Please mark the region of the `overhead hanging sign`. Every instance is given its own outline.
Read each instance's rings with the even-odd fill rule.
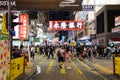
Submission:
[[[22,24],[21,26],[20,24],[19,33],[19,38],[22,40],[27,40],[28,38],[28,20],[29,22],[28,18],[28,14],[20,14],[20,21]]]
[[[11,10],[81,10],[82,9],[81,2],[82,4],[82,0],[11,0]],[[7,0],[4,0],[0,1],[0,9],[8,10],[9,1]],[[49,6],[46,6],[47,5]]]
[[[83,30],[84,28],[84,21],[51,21],[50,20],[49,25],[50,30]]]

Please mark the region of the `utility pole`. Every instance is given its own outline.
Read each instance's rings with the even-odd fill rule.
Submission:
[[[10,51],[10,62],[11,64],[12,54],[12,43],[11,30],[11,0],[8,0],[8,28],[9,34],[8,34],[10,46],[9,44],[10,49],[9,47]],[[9,74],[9,78],[10,80],[10,76]],[[12,66],[10,65],[9,65],[10,67]],[[9,73],[10,75],[10,70]]]
[[[8,2],[8,28],[9,34],[8,37],[9,35],[10,45],[10,58],[12,58],[12,42],[11,29],[11,0],[8,0],[9,4]]]

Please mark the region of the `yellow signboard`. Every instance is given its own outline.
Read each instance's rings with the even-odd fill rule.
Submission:
[[[11,66],[10,71],[11,69],[10,74],[10,80],[13,80],[22,74],[23,74],[24,70],[24,57],[18,57],[20,58],[16,58],[11,60],[11,64],[10,64]]]
[[[115,57],[115,74],[120,74],[120,57]]]
[[[6,21],[6,14],[3,14],[2,18],[3,16],[2,25],[2,34],[6,34],[7,36],[8,32],[6,28],[6,24],[7,26]]]

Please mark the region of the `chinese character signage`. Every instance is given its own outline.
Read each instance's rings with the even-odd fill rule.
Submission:
[[[22,24],[21,26],[20,24],[19,33],[19,37],[21,40],[25,40],[28,39],[28,14],[20,14],[20,21]]]
[[[84,21],[50,21],[50,26],[49,24],[50,30],[83,30],[84,28]]]

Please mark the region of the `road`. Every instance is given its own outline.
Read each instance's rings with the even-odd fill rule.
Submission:
[[[113,75],[113,70],[112,66],[113,66],[110,60],[108,61],[109,60],[103,60],[105,59],[100,60],[96,59],[95,62],[91,62],[87,60],[85,61],[81,61],[75,58],[72,59],[71,64],[71,68],[72,68],[71,70],[67,70],[66,68],[66,64],[65,61],[63,67],[61,70],[58,66],[58,63],[57,58],[53,59],[52,58],[48,59],[46,58],[42,55],[37,55],[34,60],[31,61],[33,62],[36,67],[37,65],[37,70],[36,74],[32,76],[29,80],[120,80],[119,76]],[[108,67],[104,67],[106,66],[108,65]],[[103,64],[101,63],[102,61],[103,63]],[[104,62],[106,61],[106,63]],[[107,65],[104,65],[105,64]]]

